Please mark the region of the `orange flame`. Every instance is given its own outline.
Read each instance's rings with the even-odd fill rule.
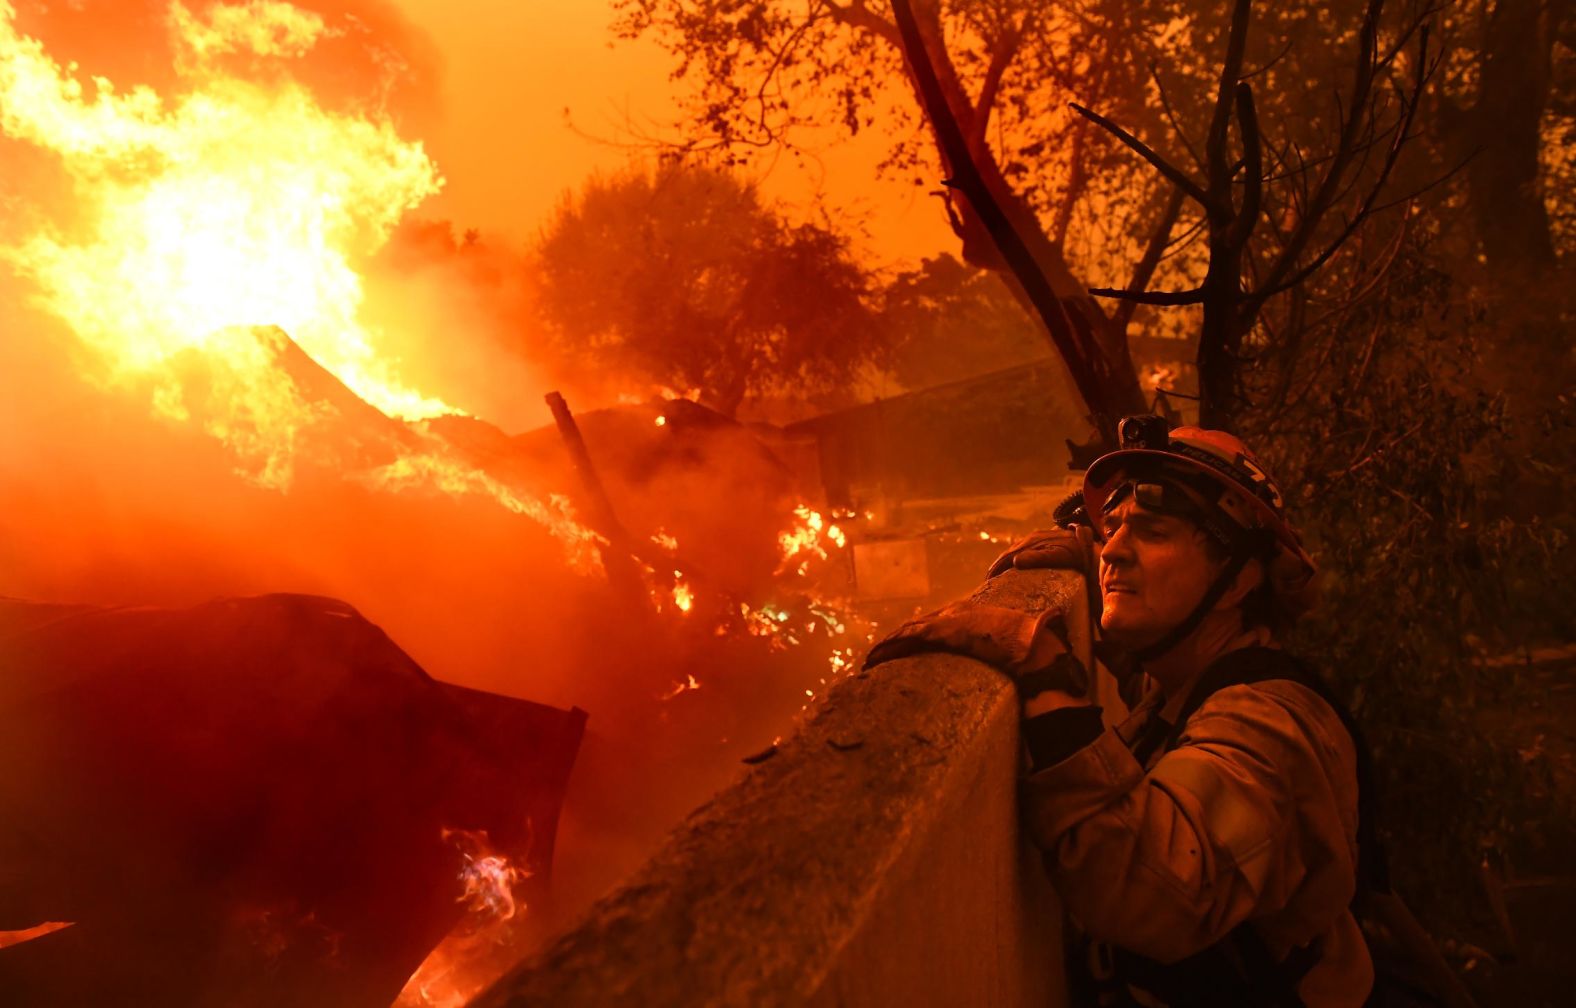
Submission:
[[[290,342],[384,416],[408,420],[461,411],[416,389],[396,375],[388,335],[360,321],[364,285],[353,264],[383,246],[399,219],[443,184],[421,144],[402,139],[384,116],[327,112],[306,88],[276,73],[263,86],[222,70],[219,58],[240,53],[283,68],[333,33],[320,15],[274,0],[215,5],[198,15],[176,1],[167,10],[180,96],[167,98],[144,86],[122,93],[102,77],[83,81],[16,28],[13,4],[0,0],[0,133],[58,156],[80,223],[70,229],[34,206],[10,225],[21,234],[0,245],[0,258],[34,283],[36,303],[65,322],[99,362],[98,380],[146,391],[156,413],[200,424],[242,459],[251,480],[281,490],[290,486],[307,427],[339,408],[305,394],[280,361]],[[577,523],[564,500],[539,501],[458,460],[443,439],[410,431],[393,462],[349,476],[389,491],[421,487],[452,495],[479,494],[540,523],[565,543],[572,566],[584,572],[597,568],[597,535]],[[197,392],[183,378],[202,375]]]
[[[467,904],[467,917],[441,942],[408,980],[395,1003],[397,1008],[428,1007],[457,1008],[467,1003],[511,961],[510,947],[517,934],[511,930],[525,905],[517,903],[516,887],[532,875],[492,849],[485,832],[445,829],[442,836],[459,850],[462,864],[457,878],[463,889],[455,901]]]
[[[783,553],[783,560],[778,572],[794,569],[799,576],[806,576],[811,558],[828,559],[827,542],[839,549],[846,547],[846,535],[838,525],[828,523],[820,513],[801,503],[794,511],[796,522],[791,528],[779,535],[779,543]]]
[[[58,155],[86,225],[70,236],[56,222],[42,221],[0,254],[38,286],[37,300],[101,355],[111,380],[153,379],[155,407],[183,419],[180,391],[170,383],[168,367],[180,354],[199,353],[222,374],[233,412],[209,419],[209,431],[223,436],[242,425],[258,429],[264,483],[286,484],[291,437],[308,407],[249,335],[249,326],[277,325],[357,395],[392,417],[423,417],[455,410],[397,380],[381,350],[382,336],[359,324],[362,284],[350,261],[381,246],[402,214],[438,190],[442,181],[420,144],[401,140],[388,121],[326,112],[306,89],[285,79],[260,86],[218,70],[215,58],[238,51],[280,62],[301,56],[329,31],[320,16],[274,0],[216,6],[200,16],[173,2],[166,17],[183,94],[169,100],[142,86],[121,94],[102,77],[84,83],[52,59],[37,40],[18,34],[12,4],[0,0],[0,127],[6,135]]]

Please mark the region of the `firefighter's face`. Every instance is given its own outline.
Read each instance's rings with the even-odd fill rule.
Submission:
[[[1103,516],[1099,570],[1102,599],[1101,625],[1108,638],[1134,650],[1156,642],[1188,616],[1203,597],[1222,566],[1207,553],[1205,535],[1192,521],[1146,509],[1131,496]]]

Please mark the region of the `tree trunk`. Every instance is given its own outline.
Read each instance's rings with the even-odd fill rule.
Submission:
[[[1553,90],[1553,50],[1560,32],[1576,7],[1571,0],[1498,0],[1488,14],[1482,50],[1478,54],[1478,91],[1473,105],[1465,110],[1445,102],[1441,117],[1442,134],[1453,161],[1466,160],[1465,176],[1469,210],[1486,268],[1482,275],[1497,333],[1486,359],[1487,378],[1506,392],[1520,447],[1531,453],[1537,449],[1539,416],[1557,405],[1557,397],[1569,387],[1572,372],[1570,348],[1558,321],[1571,307],[1572,296],[1556,275],[1558,263],[1541,175],[1543,121]]]
[[[1125,415],[1144,412],[1145,403],[1128,347],[1125,326],[1116,326],[1088,293],[1086,285],[1076,279],[1059,246],[1047,234],[1033,211],[1010,186],[986,140],[980,117],[989,115],[989,109],[976,110],[965,93],[946,48],[933,7],[914,11],[924,53],[907,53],[908,76],[949,176],[958,172],[913,64],[917,58],[925,58],[934,72],[944,102],[967,142],[967,155],[985,188],[1022,241],[1055,295],[1055,306],[1037,305],[1018,276],[1008,269],[993,236],[965,195],[958,193],[955,224],[966,262],[1002,273],[1016,297],[1032,315],[1044,317],[1048,309],[1064,318],[1071,339],[1059,340],[1048,321],[1046,335],[1067,366],[1102,440],[1114,445],[1116,421]]]
[[[1542,121],[1551,93],[1553,48],[1558,26],[1570,14],[1570,0],[1499,0],[1490,15],[1480,66],[1479,92],[1462,145],[1474,153],[1467,165],[1469,198],[1476,229],[1491,270],[1502,277],[1537,281],[1555,266],[1556,256],[1540,176]]]

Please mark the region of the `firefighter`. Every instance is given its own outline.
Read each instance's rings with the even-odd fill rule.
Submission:
[[[1311,670],[1280,650],[1278,636],[1312,604],[1315,567],[1285,515],[1283,495],[1267,470],[1234,436],[1191,427],[1168,431],[1163,420],[1145,417],[1123,421],[1121,448],[1089,466],[1082,505],[1100,540],[1097,562],[1103,636],[1138,660],[1150,689],[1123,724],[1106,730],[1099,709],[1055,684],[1023,690],[1025,740],[1033,764],[1024,789],[1025,818],[1066,907],[1085,934],[1086,998],[1096,1003],[1188,1005],[1214,1004],[1362,1005],[1373,987],[1373,966],[1351,906],[1359,881],[1358,749],[1346,723]],[[1008,555],[1008,564],[1027,565],[1042,546]]]
[[[1111,729],[1081,690],[1087,675],[1041,619],[1015,632],[979,633],[981,613],[955,607],[910,623],[873,651],[867,665],[931,647],[977,654],[1014,676],[1023,705],[1027,770],[1022,814],[1081,938],[1070,975],[1080,1005],[1221,1005],[1358,1006],[1373,987],[1373,963],[1351,906],[1360,884],[1384,884],[1359,855],[1359,748],[1349,721],[1310,667],[1280,649],[1280,635],[1312,604],[1316,569],[1285,514],[1283,495],[1265,467],[1231,434],[1196,428],[1169,430],[1159,416],[1123,420],[1120,448],[1090,465],[1072,527],[1029,537],[998,558],[990,573],[1033,566],[1074,567],[1098,578],[1103,640],[1136,660],[1148,689],[1125,720]],[[997,653],[987,655],[961,641],[988,639]]]

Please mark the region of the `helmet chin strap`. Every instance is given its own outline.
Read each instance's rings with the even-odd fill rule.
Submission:
[[[1226,566],[1208,589],[1198,604],[1185,619],[1152,644],[1131,653],[1139,662],[1150,662],[1168,653],[1197,629],[1203,620],[1234,582],[1256,551],[1251,540],[1240,543],[1233,552]]]

